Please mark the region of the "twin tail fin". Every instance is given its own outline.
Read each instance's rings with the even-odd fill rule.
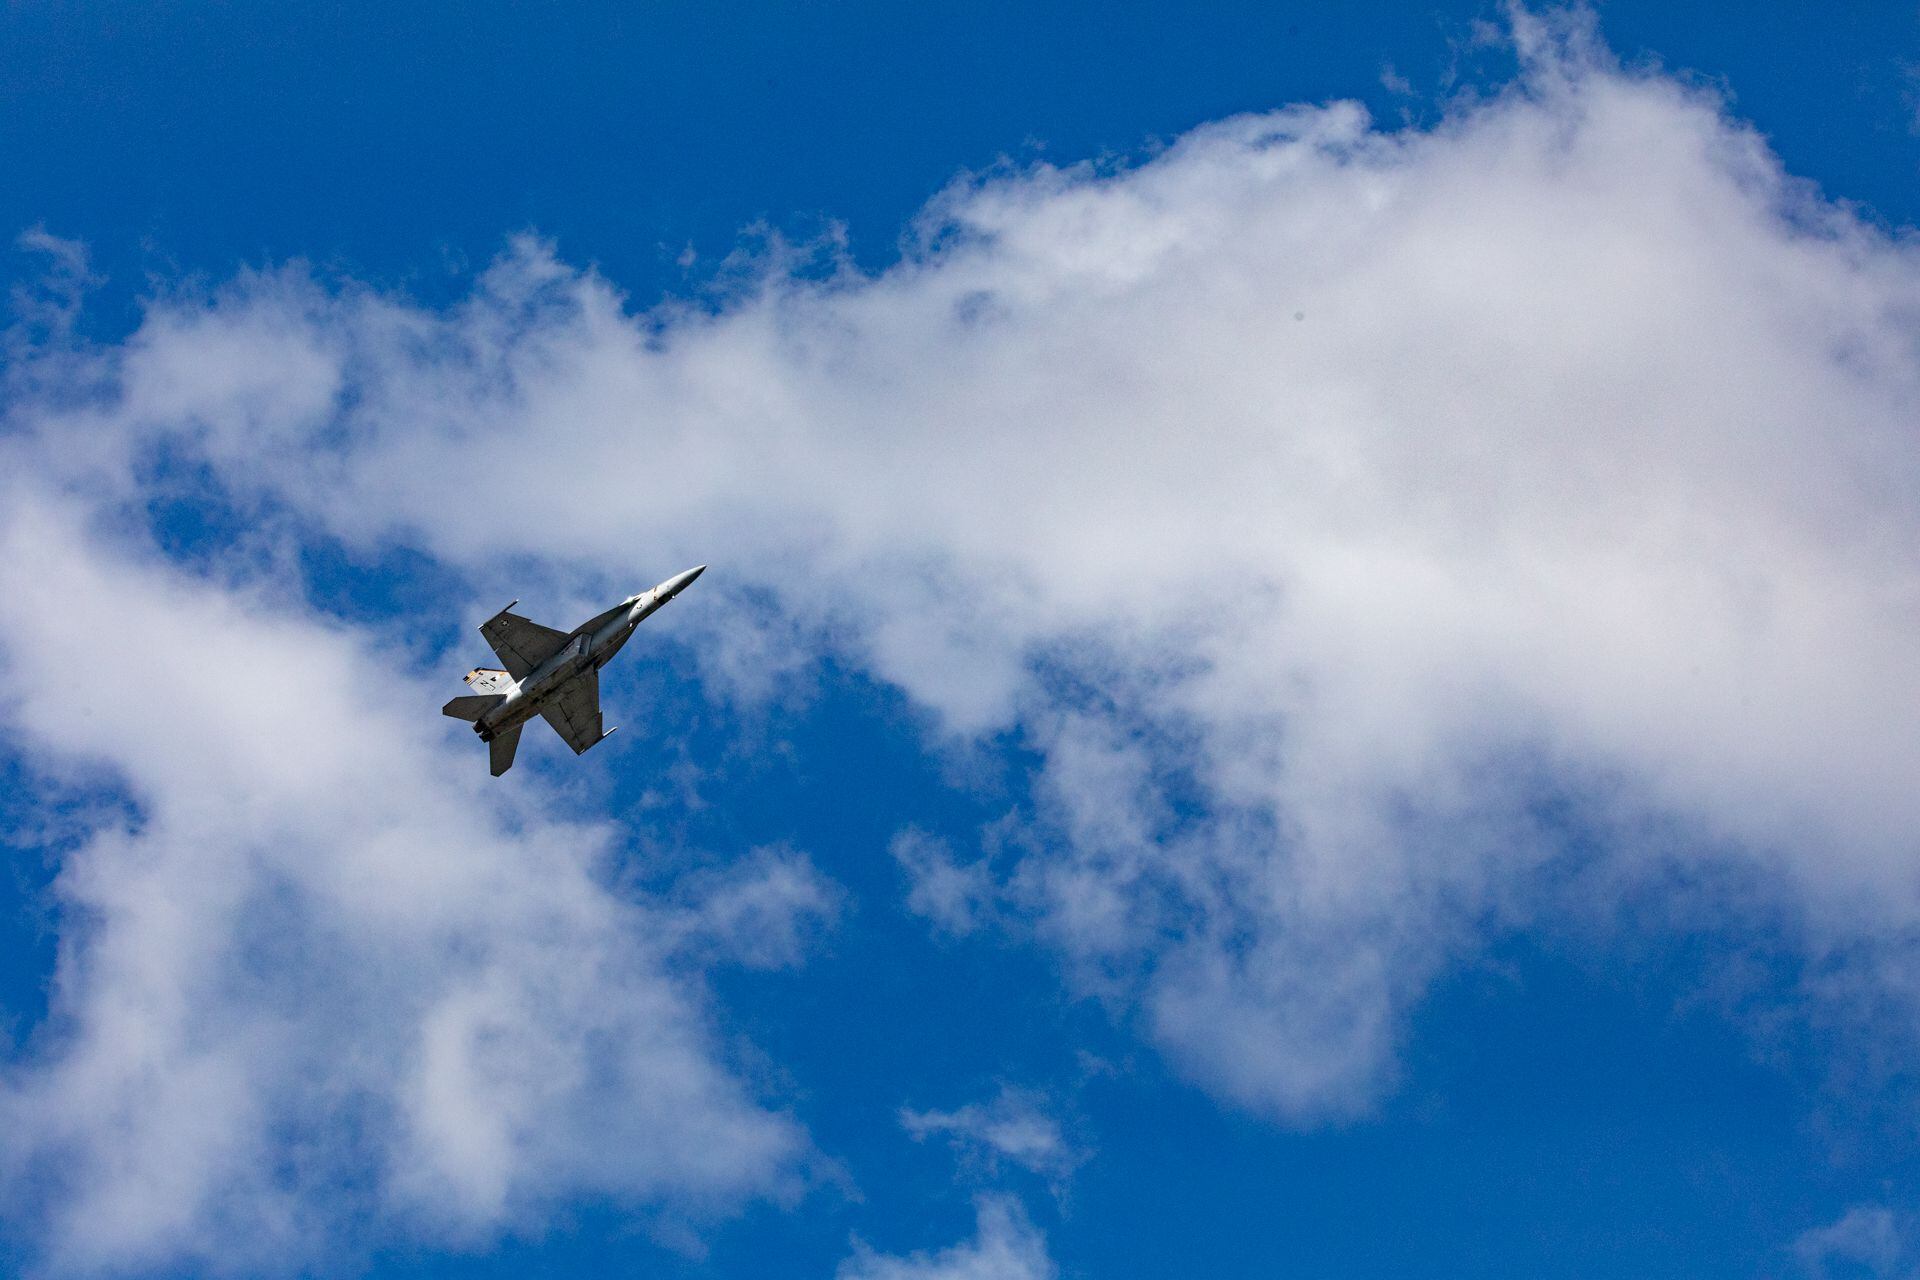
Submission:
[[[471,671],[464,677],[465,682],[478,694],[506,694],[515,682],[507,670],[479,668]]]
[[[505,694],[482,694],[455,697],[443,706],[443,715],[467,721],[477,721],[488,711],[506,701]]]
[[[512,675],[505,670],[480,668],[469,672],[464,680],[476,693],[451,699],[443,707],[443,715],[477,724],[489,711],[507,701],[509,692],[516,685]],[[492,735],[482,734],[488,741],[491,773],[496,778],[511,768],[522,729],[521,725],[515,724]]]

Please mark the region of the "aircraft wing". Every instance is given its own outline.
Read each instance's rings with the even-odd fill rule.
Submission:
[[[603,738],[597,669],[589,668],[568,682],[539,705],[540,713],[577,755],[582,753]]]
[[[513,678],[522,680],[563,646],[569,635],[543,626],[510,611],[510,606],[481,626],[481,633]]]

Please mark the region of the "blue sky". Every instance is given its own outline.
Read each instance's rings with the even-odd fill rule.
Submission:
[[[12,301],[0,453],[0,646],[7,1022],[0,1206],[8,1268],[43,1275],[812,1275],[862,1280],[1141,1276],[1905,1276],[1915,1274],[1916,856],[1919,339],[1920,13],[1911,5],[1746,10],[1618,2],[1569,16],[1485,7],[675,5],[265,8],[16,4],[0,16],[0,215]],[[500,783],[438,705],[486,652],[472,627],[507,600],[560,627],[701,560],[711,573],[640,633],[602,685],[616,739],[577,761],[534,734]]]

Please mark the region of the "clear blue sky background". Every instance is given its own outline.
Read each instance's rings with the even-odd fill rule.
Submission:
[[[903,824],[963,835],[1019,801],[1019,755],[979,788],[956,788],[923,753],[909,708],[857,675],[829,670],[821,697],[764,730],[793,749],[761,753],[729,727],[704,724],[685,656],[660,640],[608,672],[608,703],[652,710],[631,730],[617,812],[685,745],[717,770],[708,808],[673,819],[696,848],[790,842],[851,892],[850,914],[805,969],[719,979],[728,1025],[777,1063],[815,1140],[858,1179],[863,1201],[816,1192],[797,1208],[762,1205],[711,1232],[705,1257],[669,1251],[592,1204],[526,1236],[461,1252],[383,1248],[365,1264],[378,1277],[830,1275],[855,1233],[886,1253],[938,1247],[971,1231],[970,1185],[940,1142],[913,1143],[895,1121],[899,1106],[958,1107],[1010,1080],[1049,1090],[1092,1155],[1063,1192],[1009,1175],[1066,1274],[1085,1276],[1743,1277],[1798,1274],[1791,1241],[1860,1202],[1899,1201],[1917,1172],[1911,1126],[1882,1092],[1842,1088],[1806,1033],[1758,1038],[1694,992],[1715,939],[1650,937],[1594,949],[1578,938],[1511,938],[1444,980],[1417,1011],[1399,1087],[1373,1116],[1303,1133],[1237,1112],[1176,1078],[1125,1024],[1067,994],[1042,950],[936,937],[901,907],[902,877],[885,844]],[[25,3],[0,13],[0,232],[38,227],[86,242],[106,282],[85,324],[99,336],[129,329],[151,284],[299,258],[433,302],[458,295],[512,232],[536,230],[646,303],[699,289],[748,228],[762,224],[802,237],[844,222],[859,263],[884,266],[914,211],[958,172],[1012,160],[1124,156],[1225,113],[1356,96],[1382,119],[1435,117],[1440,96],[1510,73],[1510,55],[1465,46],[1484,5],[762,3],[309,5]],[[1920,219],[1915,4],[1749,6],[1616,0],[1600,11],[1612,47],[1728,86],[1735,110],[1767,134],[1791,170],[1903,227]],[[5,891],[5,998],[17,1029],[36,1020],[53,955],[40,866],[18,865]],[[350,616],[451,615],[460,585],[400,556],[370,572],[320,574],[322,603]],[[26,828],[39,802],[9,745],[0,823]],[[210,535],[182,510],[167,525],[181,555]],[[449,666],[480,657],[475,640],[445,630]],[[1388,65],[1413,85],[1410,97],[1382,87]],[[16,253],[13,278],[41,267]]]

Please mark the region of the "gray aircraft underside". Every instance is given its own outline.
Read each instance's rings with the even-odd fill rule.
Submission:
[[[512,603],[479,628],[505,669],[473,669],[464,679],[476,693],[451,699],[443,708],[444,715],[472,722],[475,733],[489,745],[491,772],[496,778],[512,766],[522,728],[535,714],[543,717],[578,755],[614,732],[602,727],[597,671],[620,650],[640,622],[680,593],[705,570],[704,564],[684,572],[601,613],[570,632],[559,632],[511,612]]]

